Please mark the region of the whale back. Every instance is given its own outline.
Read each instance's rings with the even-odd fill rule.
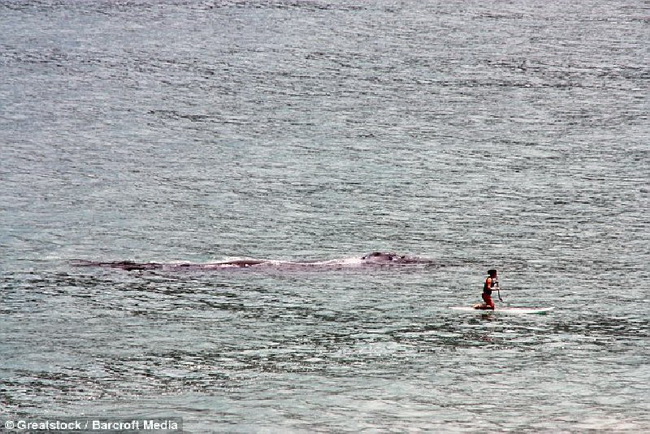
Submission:
[[[374,251],[354,261],[347,259],[340,260],[296,262],[248,259],[240,259],[208,263],[174,263],[136,262],[127,260],[107,262],[79,260],[72,261],[73,265],[112,268],[116,268],[131,271],[163,270],[168,271],[193,270],[211,270],[241,268],[256,268],[261,267],[275,269],[302,269],[306,268],[331,269],[346,268],[358,266],[375,266],[409,264],[431,264],[432,260],[401,255],[395,253]]]

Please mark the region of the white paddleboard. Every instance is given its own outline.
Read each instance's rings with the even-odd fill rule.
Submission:
[[[451,307],[452,311],[453,310],[478,313],[483,314],[497,313],[502,314],[544,314],[554,309],[554,307],[505,307],[497,306],[494,310],[490,309],[478,309],[473,307],[465,306],[462,307]]]

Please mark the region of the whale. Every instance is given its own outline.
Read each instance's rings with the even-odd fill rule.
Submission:
[[[292,261],[284,261],[265,259],[250,259],[246,258],[204,263],[180,262],[163,263],[157,262],[137,262],[129,260],[109,261],[73,260],[72,265],[80,267],[96,267],[120,269],[128,271],[141,271],[162,270],[166,271],[201,270],[205,271],[214,270],[239,269],[333,269],[409,265],[434,265],[433,260],[414,256],[400,255],[396,253],[375,251],[360,257],[347,258],[330,260]]]
[[[399,255],[395,253],[377,252],[372,252],[372,253],[365,255],[361,258],[367,264],[384,264],[388,263],[405,264],[430,263],[431,261],[423,258],[413,257],[409,257],[405,255]]]

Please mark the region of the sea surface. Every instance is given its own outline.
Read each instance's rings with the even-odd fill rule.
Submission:
[[[441,432],[646,432],[650,431],[650,128],[648,123],[650,7],[647,1],[353,1],[349,0],[111,1],[7,0],[0,2],[0,420],[64,417],[181,418],[186,433]],[[133,270],[75,266],[75,260],[201,263],[248,258],[276,261],[330,261],[347,263],[376,250],[432,259],[429,265],[288,269],[281,266],[204,270]],[[489,267],[500,270],[502,306],[555,307],[546,315],[477,314],[449,309],[477,303]]]

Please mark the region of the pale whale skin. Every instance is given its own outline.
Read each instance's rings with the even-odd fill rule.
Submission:
[[[241,259],[208,263],[168,263],[121,261],[103,262],[99,261],[77,260],[73,261],[73,265],[77,266],[115,268],[129,271],[138,270],[166,270],[170,271],[193,270],[213,270],[239,268],[260,268],[267,267],[278,269],[317,268],[321,269],[334,268],[349,268],[369,266],[402,265],[414,264],[433,265],[433,260],[384,252],[373,252],[360,258],[354,258],[320,261],[302,261],[298,262],[255,259]]]

